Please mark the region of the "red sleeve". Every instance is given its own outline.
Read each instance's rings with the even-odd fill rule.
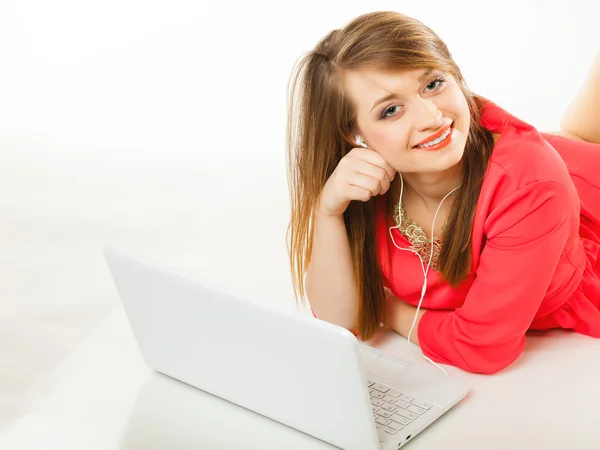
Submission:
[[[428,310],[421,319],[418,331],[419,342],[424,354],[437,362],[451,364],[471,372],[494,373],[508,366],[518,358],[525,346],[525,335],[550,285],[554,273],[570,235],[576,230],[578,214],[570,187],[554,181],[539,181],[520,189],[504,198],[488,217],[485,226],[487,241],[481,254],[474,281],[467,295],[463,306],[453,311]]]

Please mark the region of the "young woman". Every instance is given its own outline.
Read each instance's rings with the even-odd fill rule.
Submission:
[[[600,338],[600,89],[600,55],[584,87],[565,115],[562,135],[542,133],[490,101],[470,91],[445,44],[423,23],[395,12],[375,12],[358,17],[342,29],[331,31],[301,61],[292,80],[288,132],[288,154],[292,212],[289,234],[290,256],[295,289],[302,299],[308,297],[314,316],[351,330],[362,339],[369,339],[382,323],[420,345],[425,357],[474,372],[494,373],[513,363],[524,348],[527,329],[565,328]]]

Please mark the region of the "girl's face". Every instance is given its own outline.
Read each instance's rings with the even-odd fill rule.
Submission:
[[[458,163],[463,155],[470,125],[470,112],[465,96],[454,78],[450,75],[438,70],[417,69],[394,73],[375,71],[361,71],[345,72],[344,79],[346,91],[356,108],[356,117],[357,131],[368,146],[382,155],[387,162],[399,172],[434,172],[447,170]],[[434,141],[437,136],[445,139],[427,148],[420,144]]]

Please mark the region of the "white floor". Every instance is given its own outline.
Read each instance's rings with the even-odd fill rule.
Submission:
[[[125,177],[107,165],[100,178],[98,163],[87,166],[69,154],[71,165],[80,164],[77,176],[61,173],[60,161],[40,161],[22,153],[9,155],[0,168],[0,220],[2,224],[0,264],[3,273],[0,288],[2,307],[0,321],[0,431],[7,429],[50,391],[44,380],[119,306],[115,290],[103,259],[102,249],[105,244],[118,244],[225,284],[236,290],[281,308],[292,308],[293,304],[285,245],[285,229],[287,217],[287,193],[283,190],[272,192],[273,180],[251,176],[245,179],[232,180],[220,189],[236,190],[236,197],[229,203],[214,204],[217,198],[207,195],[219,174],[213,169],[211,177],[199,170],[163,167],[159,169],[140,168],[137,174]],[[252,260],[270,259],[273,263],[263,269],[252,265]],[[172,182],[161,182],[160,177],[168,177]],[[285,181],[275,180],[278,186]]]

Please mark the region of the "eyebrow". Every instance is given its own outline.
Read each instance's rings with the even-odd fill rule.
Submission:
[[[371,112],[377,105],[397,96],[395,95],[397,94],[391,93],[377,100],[373,105],[370,111]],[[419,82],[423,81],[424,79],[430,75],[433,70],[434,69],[427,69],[419,78]]]

